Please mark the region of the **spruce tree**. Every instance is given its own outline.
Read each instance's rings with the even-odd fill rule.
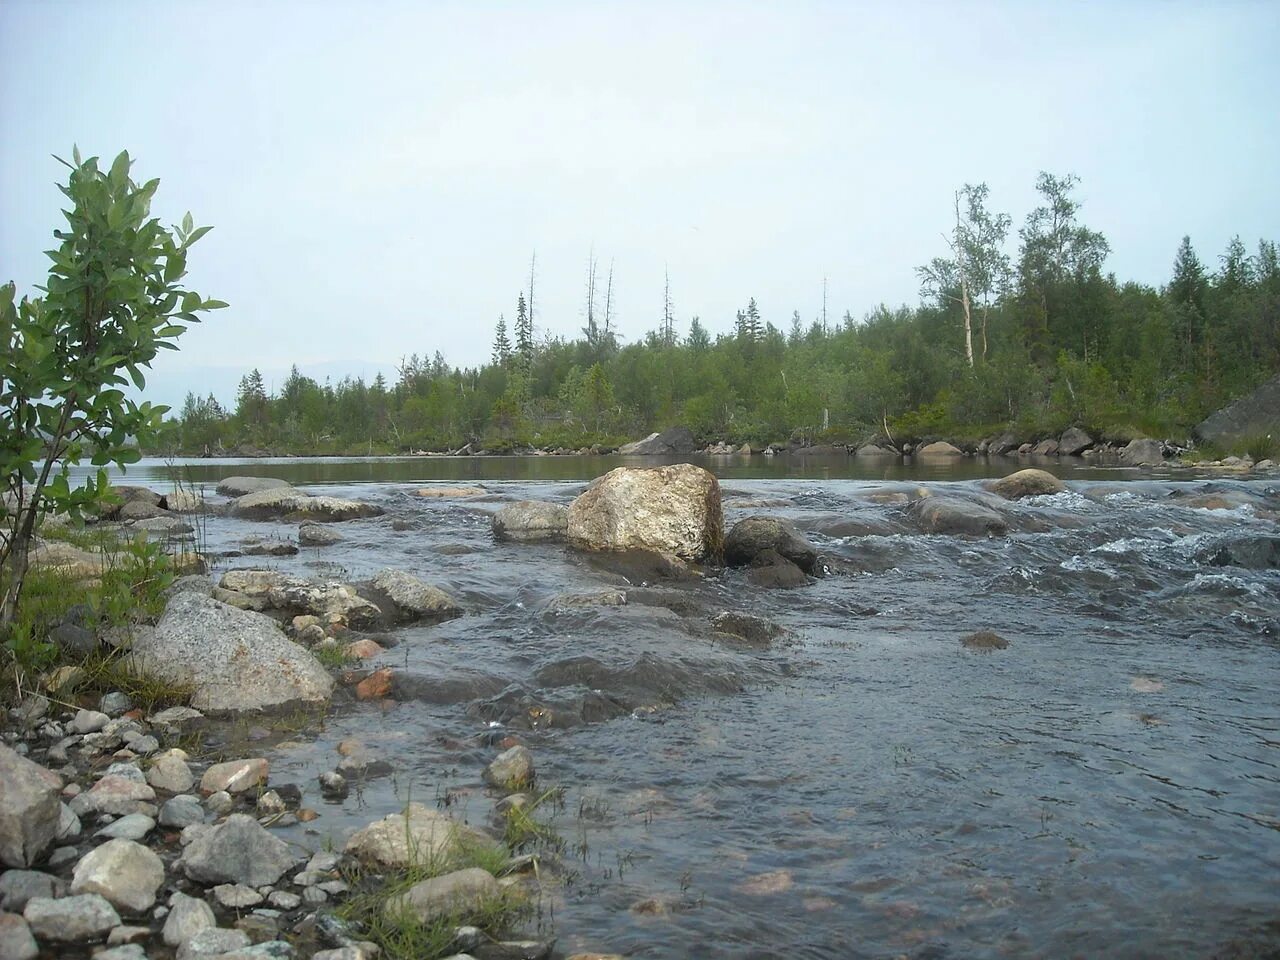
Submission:
[[[507,329],[504,315],[500,315],[496,328],[492,356],[492,361],[495,366],[506,367],[511,357],[511,345],[507,333]]]

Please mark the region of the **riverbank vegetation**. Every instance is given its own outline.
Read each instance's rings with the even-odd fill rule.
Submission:
[[[513,291],[514,324],[497,319],[491,362],[475,369],[454,367],[428,343],[402,361],[394,384],[383,378],[317,383],[294,370],[277,392],[269,395],[257,370],[246,373],[233,406],[191,395],[165,435],[164,448],[187,453],[252,448],[282,453],[376,453],[457,449],[468,443],[492,451],[616,444],[674,424],[688,425],[701,439],[743,442],[862,440],[879,433],[901,440],[935,436],[975,438],[1011,429],[1027,438],[1055,435],[1073,424],[1118,441],[1138,435],[1185,438],[1198,420],[1280,370],[1280,265],[1275,242],[1264,240],[1251,250],[1237,237],[1214,260],[1202,259],[1188,237],[1171,246],[1171,277],[1158,289],[1107,273],[1109,241],[1086,224],[1076,177],[1041,174],[1036,184],[1040,202],[1015,230],[1011,216],[994,211],[986,185],[966,185],[956,194],[937,253],[919,269],[923,298],[916,306],[878,307],[864,315],[764,317],[747,290],[736,317],[677,319],[668,284],[652,330],[639,342],[624,343],[616,332],[612,278],[601,283],[594,260],[588,270],[581,337],[536,337],[533,299]]]

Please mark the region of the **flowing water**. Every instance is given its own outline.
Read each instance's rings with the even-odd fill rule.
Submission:
[[[338,698],[323,729],[272,747],[273,781],[297,781],[323,816],[295,838],[315,847],[413,799],[444,805],[471,822],[486,823],[492,806],[479,777],[503,736],[515,732],[533,747],[541,783],[566,790],[553,821],[565,847],[537,919],[567,953],[589,948],[636,957],[1263,957],[1280,951],[1280,577],[1276,552],[1222,554],[1222,544],[1279,534],[1280,481],[1064,469],[1068,493],[1000,506],[1011,522],[1007,537],[982,539],[920,534],[902,507],[918,489],[987,501],[977,477],[1011,473],[1013,461],[972,461],[927,470],[898,464],[721,461],[727,525],[752,513],[784,517],[798,524],[842,572],[790,591],[759,591],[737,570],[715,571],[702,582],[638,584],[560,546],[494,544],[488,514],[509,499],[570,500],[613,462],[594,457],[502,460],[196,462],[185,469],[197,483],[236,473],[284,476],[313,490],[380,503],[387,516],[338,525],[345,542],[269,562],[281,571],[358,580],[387,565],[409,571],[457,595],[468,615],[448,623],[395,630],[380,663],[398,671],[396,701],[378,705]],[[342,803],[321,802],[314,784],[344,737],[358,737],[395,764],[395,774],[369,781]],[[736,645],[709,630],[708,617],[726,609],[772,618],[791,632],[767,649]],[[246,534],[292,535],[290,527],[211,517],[205,533],[210,551],[231,550]],[[490,493],[475,500],[415,498],[421,480],[480,481]],[[988,654],[962,648],[961,637],[991,628],[1011,643]],[[159,487],[164,465],[146,464],[129,479]],[[565,597],[623,590],[624,606]]]

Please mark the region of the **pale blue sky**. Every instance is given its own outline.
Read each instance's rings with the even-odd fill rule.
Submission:
[[[585,263],[593,246],[604,270],[614,260],[617,322],[625,340],[640,337],[660,319],[664,264],[682,330],[694,313],[714,332],[730,328],[735,310],[754,295],[765,318],[785,328],[795,308],[808,321],[819,311],[824,273],[834,314],[917,300],[916,266],[941,252],[952,192],[964,182],[988,182],[994,207],[1023,220],[1039,169],[1081,176],[1085,220],[1111,240],[1109,268],[1123,278],[1162,283],[1184,232],[1212,265],[1231,236],[1280,238],[1280,55],[1280,3],[1200,3],[284,3],[2,2],[0,6],[0,276],[28,291],[45,270],[42,254],[59,219],[54,152],[133,153],[138,177],[162,179],[156,212],[172,222],[186,210],[215,229],[192,254],[191,286],[233,305],[185,337],[156,373],[156,400],[179,401],[187,386],[228,399],[241,372],[255,364],[272,376],[295,361],[319,373],[389,371],[401,355],[442,351],[452,363],[475,364],[487,358],[498,313],[511,314],[537,248],[539,332],[572,336],[582,324]]]

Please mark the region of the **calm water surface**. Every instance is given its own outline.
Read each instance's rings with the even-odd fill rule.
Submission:
[[[358,579],[391,565],[454,592],[468,616],[444,624],[396,630],[379,664],[397,669],[396,701],[376,706],[339,698],[323,730],[272,749],[273,781],[297,781],[324,816],[294,838],[315,847],[413,799],[441,803],[472,822],[486,823],[492,806],[479,777],[498,737],[515,731],[532,745],[543,783],[566,788],[553,822],[566,844],[531,930],[554,931],[565,954],[589,948],[633,957],[986,958],[1275,956],[1280,935],[1280,571],[1210,564],[1214,548],[1246,536],[1277,536],[1280,482],[1268,477],[1214,479],[1049,465],[1068,480],[1069,493],[999,506],[1011,523],[1008,537],[976,540],[919,533],[898,501],[918,488],[987,502],[977,478],[1011,473],[1015,460],[921,465],[724,458],[707,462],[722,478],[728,522],[757,513],[790,518],[846,570],[793,591],[758,591],[733,569],[694,584],[634,584],[561,547],[494,544],[488,515],[509,499],[571,500],[591,477],[623,461],[606,458],[188,461],[178,465],[195,484],[235,473],[285,477],[314,491],[377,501],[387,515],[340,525],[345,542],[270,563],[301,575]],[[396,774],[368,782],[339,805],[320,801],[314,777],[334,765],[342,738],[358,737],[395,762]],[[708,617],[727,609],[773,618],[792,632],[771,650],[737,649],[709,631]],[[209,518],[206,536],[211,552],[233,551],[246,535],[293,537],[291,525]],[[480,483],[489,493],[477,499],[424,500],[411,492],[433,481]],[[962,649],[959,638],[984,627],[1009,639],[1010,649],[985,655]],[[622,589],[625,606],[565,606],[563,595]],[[168,466],[148,461],[128,477],[161,488]],[[218,569],[251,565],[249,558],[223,558]]]

